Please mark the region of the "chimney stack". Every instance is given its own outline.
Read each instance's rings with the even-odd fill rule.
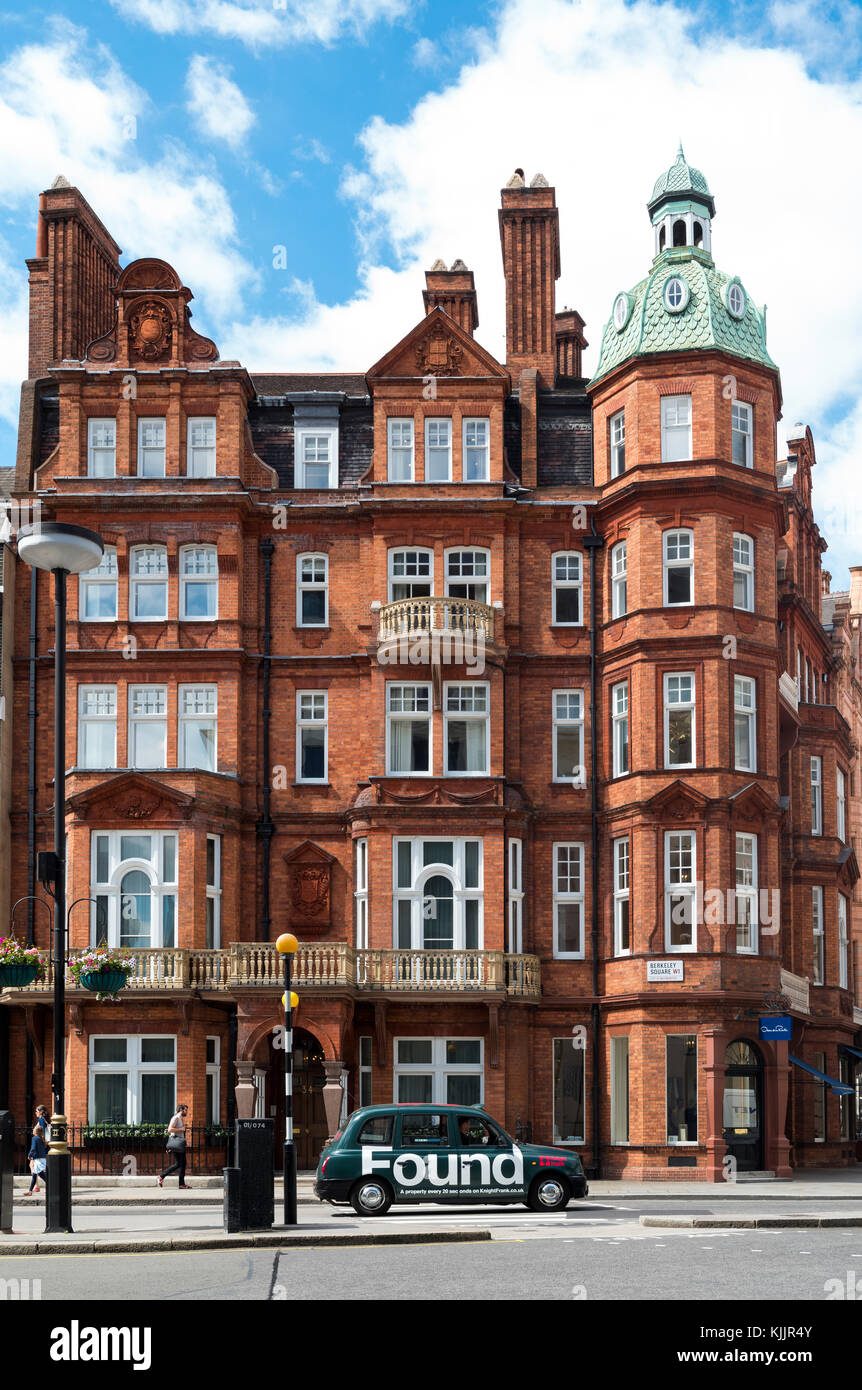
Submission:
[[[81,360],[89,343],[110,329],[116,314],[114,288],[120,273],[120,249],[78,190],[59,175],[50,189],[40,195],[37,224],[36,257],[26,261],[30,274],[30,337],[28,378],[44,377],[48,367],[65,359]]]
[[[556,363],[555,283],[560,274],[559,227],[554,188],[538,173],[527,188],[522,170],[517,169],[502,193],[499,221],[506,291],[506,364],[514,380],[518,380],[523,369],[537,370],[539,387],[553,387],[555,378]]]
[[[582,375],[582,352],[589,345],[583,334],[584,321],[576,310],[566,309],[555,316],[556,334],[556,375],[558,379],[580,379]]]
[[[850,611],[851,615],[856,616],[862,614],[862,566],[849,566],[850,578]]]
[[[466,332],[472,336],[479,322],[477,300],[473,274],[460,259],[455,260],[448,271],[444,262],[438,259],[426,274],[426,289],[422,292],[426,315],[439,306]]]

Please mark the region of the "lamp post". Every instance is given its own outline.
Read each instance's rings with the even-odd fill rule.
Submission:
[[[293,1010],[298,1004],[298,996],[291,991],[291,959],[298,949],[298,939],[291,933],[283,933],[276,939],[276,949],[284,957],[284,991],[283,1002],[285,1014],[285,1129],[283,1172],[284,1206],[284,1225],[297,1225],[297,1175],[296,1154],[293,1136],[293,1059],[292,1018]]]
[[[65,973],[66,956],[65,763],[66,575],[91,570],[99,564],[105,547],[100,537],[90,530],[70,524],[42,521],[18,528],[18,556],[29,565],[54,574],[55,624],[54,719],[54,937],[53,1058],[51,1135],[46,1172],[46,1233],[72,1230],[71,1155],[68,1148],[65,1106]]]

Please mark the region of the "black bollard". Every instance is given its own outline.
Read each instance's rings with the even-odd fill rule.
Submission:
[[[11,1111],[3,1110],[0,1114],[0,1232],[11,1233],[13,1216],[14,1154],[14,1119]]]

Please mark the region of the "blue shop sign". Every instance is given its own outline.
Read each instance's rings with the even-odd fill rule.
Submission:
[[[759,1018],[759,1026],[758,1035],[760,1040],[792,1040],[792,1025],[793,1021],[791,1016],[769,1016]]]

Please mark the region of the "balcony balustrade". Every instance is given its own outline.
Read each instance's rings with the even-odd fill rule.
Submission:
[[[418,597],[398,600],[379,608],[378,643],[425,638],[434,635],[440,637],[463,638],[469,635],[490,644],[494,642],[495,610],[487,604],[466,598],[444,597]]]
[[[357,949],[343,943],[302,943],[293,963],[292,983],[297,990],[344,989],[393,993],[476,993],[522,998],[539,998],[541,991],[540,960],[535,956],[488,950],[448,951]],[[272,943],[234,943],[224,950],[130,949],[125,953],[136,962],[125,989],[131,995],[184,991],[227,991],[264,988],[278,990],[283,985],[283,960]],[[53,988],[53,962],[46,951],[41,953],[44,979],[8,994],[48,996]],[[88,993],[67,977],[67,993],[79,999]]]

